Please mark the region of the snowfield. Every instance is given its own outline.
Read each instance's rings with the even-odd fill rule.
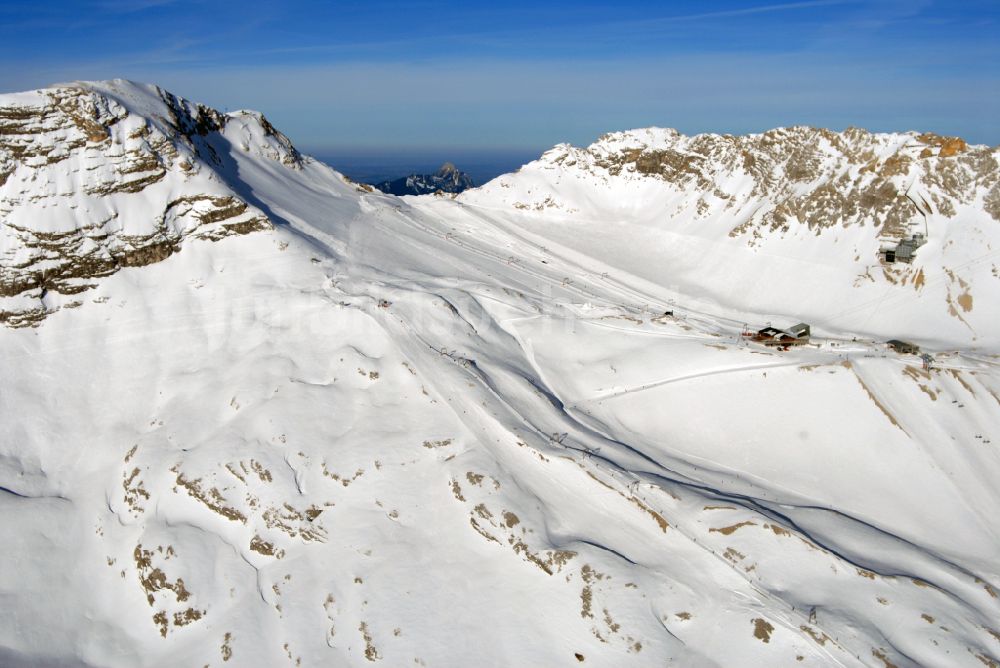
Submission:
[[[297,152],[259,113],[219,114],[149,86],[117,81],[79,84],[0,98],[0,261],[6,326],[0,332],[4,381],[0,389],[0,664],[12,666],[898,666],[979,666],[1000,664],[1000,332],[999,223],[990,212],[998,152],[905,134],[801,138],[811,129],[776,131],[776,138],[735,138],[734,163],[712,141],[654,129],[608,136],[586,150],[560,146],[521,170],[454,198],[382,196]],[[769,217],[793,196],[801,216],[823,186],[858,215],[815,228],[787,213],[779,226]],[[929,233],[913,264],[881,267],[878,244],[903,221]],[[813,324],[811,344],[782,351],[748,342],[742,330],[802,321]],[[864,199],[866,178],[925,193],[926,206]],[[931,370],[883,345],[891,337],[913,340],[935,356]],[[799,180],[753,176],[768,155]],[[675,180],[670,150],[704,156]],[[118,187],[140,166],[157,178],[135,191]],[[195,208],[174,218],[170,204],[183,197]]]

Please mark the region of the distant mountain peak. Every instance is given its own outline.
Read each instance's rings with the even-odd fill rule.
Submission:
[[[433,174],[412,174],[398,179],[385,181],[373,185],[383,192],[395,195],[419,195],[439,193],[457,194],[474,187],[474,183],[469,175],[461,171],[452,162],[446,162]]]
[[[459,171],[453,163],[449,162],[444,162],[437,172],[437,176],[448,176],[454,173],[459,173]]]

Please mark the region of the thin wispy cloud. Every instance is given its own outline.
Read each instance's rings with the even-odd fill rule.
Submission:
[[[156,8],[177,4],[180,0],[101,0],[103,1],[93,3],[96,8],[105,11],[117,13],[134,13]]]
[[[650,20],[646,23],[654,24],[661,23],[695,21],[724,18],[731,18],[779,12],[784,12],[842,5],[859,4],[860,0],[806,0],[808,1],[762,5],[737,9],[669,16]]]
[[[635,37],[637,31],[648,31],[680,23],[725,19],[784,12],[791,12],[817,8],[860,4],[864,0],[805,0],[807,1],[753,6],[739,9],[645,18],[640,20],[596,21],[584,21],[569,25],[550,25],[539,27],[496,28],[488,30],[475,30],[444,36],[440,34],[412,35],[397,39],[344,40],[255,50],[242,55],[310,54],[347,54],[354,50],[372,50],[419,46],[426,44],[440,44],[442,39],[450,41],[512,47],[538,43],[539,39],[579,39],[585,37],[591,41],[597,39],[606,42]]]

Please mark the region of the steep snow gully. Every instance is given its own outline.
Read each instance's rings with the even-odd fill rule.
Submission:
[[[627,183],[636,219],[603,210],[599,183],[556,190],[565,217],[519,206],[522,200],[545,202],[550,183],[529,169],[458,197],[392,197],[368,191],[296,150],[258,114],[222,115],[129,82],[73,85],[112,101],[116,125],[73,148],[87,154],[52,163],[8,160],[10,175],[0,192],[20,226],[5,245],[19,312],[35,314],[0,331],[6,385],[0,393],[0,541],[0,663],[17,666],[383,665],[982,666],[1000,662],[999,444],[1000,380],[995,334],[982,325],[997,285],[969,278],[961,264],[988,252],[998,233],[981,222],[947,251],[928,243],[927,260],[858,282],[853,260],[775,288],[754,274],[770,261],[792,262],[797,248],[877,251],[875,233],[846,227],[796,238],[757,230],[750,246],[719,238],[733,265],[701,288],[678,254],[676,283],[649,247],[638,253],[565,211],[574,209],[652,233],[641,202],[663,207],[660,175],[629,182],[633,143],[600,182]],[[107,212],[161,211],[179,195],[204,202],[199,220],[166,231],[176,248],[154,263],[103,270],[74,298],[30,281],[11,257],[32,258],[39,281],[49,280],[45,260],[76,267],[69,221],[117,254],[114,225],[131,244],[147,242]],[[29,229],[38,181],[69,183],[115,148],[116,131],[139,161],[154,137],[163,177],[138,191],[52,203],[44,221],[62,220],[57,250],[32,256],[48,228]],[[835,311],[814,320],[810,344],[778,352],[741,336],[746,324],[790,321],[804,292]],[[914,276],[921,268],[951,299],[976,290],[976,309],[938,331]],[[881,344],[888,302],[901,323],[912,323],[935,358],[932,369]],[[704,232],[687,221],[668,231],[686,249],[701,248]],[[235,200],[232,219],[255,224],[198,237]],[[184,134],[169,109],[211,120]],[[561,157],[559,181],[589,180]],[[726,280],[740,284],[729,299],[720,299]],[[654,141],[657,165],[673,159]],[[903,145],[902,135],[864,142]],[[38,104],[40,93],[5,103]]]

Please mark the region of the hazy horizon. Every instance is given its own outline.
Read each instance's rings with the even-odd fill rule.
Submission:
[[[158,84],[179,95],[222,109],[257,108],[304,150],[325,154],[319,147],[363,147],[365,151],[434,147],[441,150],[542,149],[563,141],[584,146],[608,131],[653,126],[674,127],[686,134],[709,132],[740,134],[793,124],[841,129],[852,125],[878,132],[916,130],[961,136],[973,143],[1000,145],[1000,4],[984,0],[956,4],[935,0],[806,0],[783,2],[725,0],[711,4],[680,2],[649,4],[638,0],[558,2],[465,3],[461,5],[380,0],[364,3],[260,2],[251,11],[229,0],[101,0],[34,3],[11,0],[0,8],[0,91],[35,89],[58,81],[123,78]]]
[[[457,149],[426,147],[419,148],[413,147],[393,149],[355,147],[341,150],[331,149],[310,150],[306,148],[299,149],[357,181],[367,183],[375,183],[400,178],[414,173],[423,174],[434,172],[446,162],[451,162],[460,170],[470,175],[476,185],[481,185],[502,174],[514,171],[524,164],[535,159],[545,150],[488,148],[473,148]]]

